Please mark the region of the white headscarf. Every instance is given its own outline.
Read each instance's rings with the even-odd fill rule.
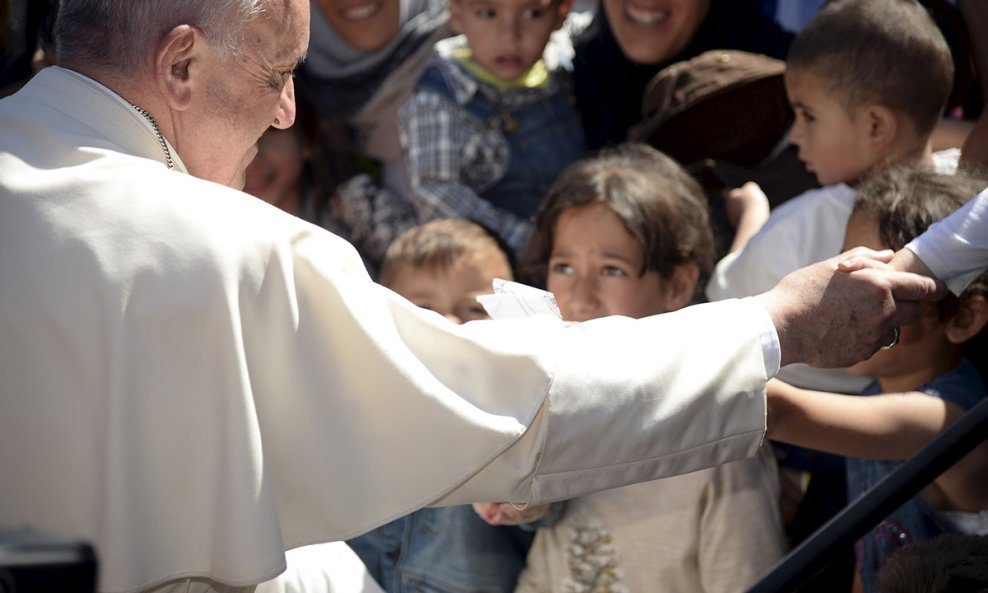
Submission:
[[[399,29],[397,35],[386,45],[377,51],[366,52],[355,49],[340,37],[327,20],[316,2],[312,0],[310,46],[304,67],[312,77],[318,79],[320,83],[330,83],[331,102],[336,109],[350,114],[372,94],[394,69],[398,68],[405,59],[431,38],[437,29],[445,27],[448,21],[447,0],[399,0]]]

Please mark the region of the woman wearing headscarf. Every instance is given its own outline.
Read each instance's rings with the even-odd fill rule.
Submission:
[[[408,178],[398,139],[397,112],[428,63],[434,43],[451,34],[446,0],[312,0],[310,47],[299,80],[299,92],[306,95],[315,107],[320,119],[320,133],[327,148],[317,158],[329,161],[323,164],[335,172],[338,189],[330,204],[332,217],[371,264],[377,262],[392,239],[416,222],[414,212],[405,198],[408,192]]]

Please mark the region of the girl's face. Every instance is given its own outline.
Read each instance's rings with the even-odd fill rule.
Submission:
[[[564,319],[568,321],[583,321],[609,315],[622,315],[635,318],[666,312],[679,307],[678,299],[668,283],[653,269],[639,276],[643,260],[642,248],[610,207],[601,202],[564,209],[559,215],[554,226],[554,240],[548,264],[547,287],[555,296]]]
[[[301,206],[301,193],[300,182],[305,156],[300,133],[296,127],[284,130],[270,128],[259,140],[257,145],[258,153],[247,168],[244,191],[280,208],[290,213],[297,215]]]
[[[373,52],[381,49],[394,39],[399,30],[400,18],[399,0],[316,0],[317,8],[321,10],[327,21],[343,41],[357,51]]]
[[[613,34],[623,54],[630,60],[639,64],[657,64],[668,61],[683,51],[692,39],[709,11],[711,0],[604,0],[603,5]]]

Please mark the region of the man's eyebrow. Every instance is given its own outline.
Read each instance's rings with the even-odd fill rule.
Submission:
[[[290,70],[293,72],[297,70],[304,62],[305,58],[305,54],[300,57],[292,58],[280,63],[275,66],[275,69],[280,71],[283,70]]]

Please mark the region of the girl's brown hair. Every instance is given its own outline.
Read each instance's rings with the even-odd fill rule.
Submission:
[[[706,199],[700,186],[682,167],[669,157],[644,143],[626,143],[602,151],[595,156],[578,161],[566,169],[552,186],[535,219],[532,235],[522,257],[520,273],[527,282],[540,286],[545,286],[547,264],[552,250],[556,220],[563,211],[569,208],[597,203],[606,204],[612,209],[642,248],[643,266],[639,273],[655,270],[664,278],[670,278],[678,265],[689,262],[697,262],[703,278],[713,267],[714,244]]]

